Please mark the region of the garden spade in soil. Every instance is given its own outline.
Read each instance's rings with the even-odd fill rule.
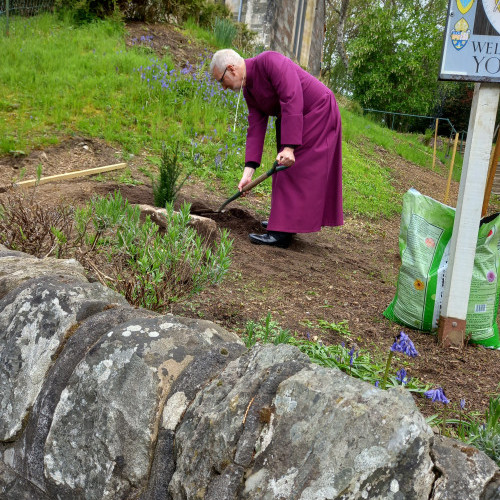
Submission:
[[[216,211],[206,210],[201,209],[196,211],[198,215],[209,214],[214,214],[223,212],[227,205],[255,187],[266,179],[271,176],[276,172],[278,172],[286,169],[289,167],[282,165],[278,165],[278,161],[275,161],[272,167],[266,172],[258,177],[248,184],[242,188],[242,191],[239,191],[225,201]]]

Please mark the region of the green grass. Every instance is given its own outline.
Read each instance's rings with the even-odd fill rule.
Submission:
[[[145,153],[150,158],[160,158],[162,144],[173,145],[179,141],[179,160],[184,170],[199,180],[213,186],[216,179],[224,197],[233,193],[243,168],[246,127],[246,105],[242,97],[235,123],[238,94],[223,90],[206,75],[208,58],[199,66],[184,71],[174,67],[169,55],[160,60],[154,55],[146,40],[128,48],[125,44],[125,30],[121,24],[111,21],[101,21],[78,27],[49,14],[29,18],[11,18],[9,37],[0,36],[0,52],[2,56],[0,71],[0,154],[30,150],[56,143],[64,137],[76,134],[100,138],[121,148],[124,155]],[[380,163],[373,149],[378,146],[427,168],[432,165],[432,149],[424,146],[418,137],[410,134],[397,134],[343,108],[343,135],[344,207],[350,215],[373,218],[390,217],[401,210],[401,197],[391,185],[391,170]],[[182,29],[191,36],[202,41],[209,51],[218,48],[214,33],[200,28],[189,20]],[[275,155],[275,130],[271,119],[264,150],[261,170],[272,165]],[[269,194],[271,182],[260,184],[256,191]]]

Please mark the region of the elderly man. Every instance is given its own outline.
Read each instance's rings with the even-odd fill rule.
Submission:
[[[244,172],[238,186],[240,190],[251,181],[256,168],[260,165],[269,116],[276,116],[277,155],[276,159],[280,165],[291,167],[272,175],[271,211],[268,222],[262,225],[267,228],[267,234],[249,234],[251,243],[287,248],[291,243],[293,234],[319,231],[322,226],[338,226],[343,224],[341,148],[341,118],[335,98],[331,90],[288,58],[276,52],[268,51],[246,60],[230,48],[215,52],[211,62],[210,72],[223,88],[243,92],[249,111]]]

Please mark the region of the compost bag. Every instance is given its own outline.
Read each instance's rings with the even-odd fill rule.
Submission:
[[[395,297],[384,313],[385,317],[401,324],[425,331],[436,330],[442,304],[445,278],[448,263],[450,244],[456,210],[424,195],[411,188],[403,197],[403,206],[399,237],[399,249],[401,261]],[[500,348],[499,332],[496,320],[500,288],[499,287],[498,272],[500,261],[499,243],[500,239],[500,213],[482,219],[479,227],[466,321],[466,334],[472,342],[492,348]]]

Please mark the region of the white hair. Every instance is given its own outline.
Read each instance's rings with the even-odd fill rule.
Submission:
[[[213,56],[210,65],[209,69],[210,73],[213,73],[213,70],[216,66],[222,72],[228,65],[232,65],[239,66],[244,60],[237,52],[232,49],[223,49],[216,52]]]

